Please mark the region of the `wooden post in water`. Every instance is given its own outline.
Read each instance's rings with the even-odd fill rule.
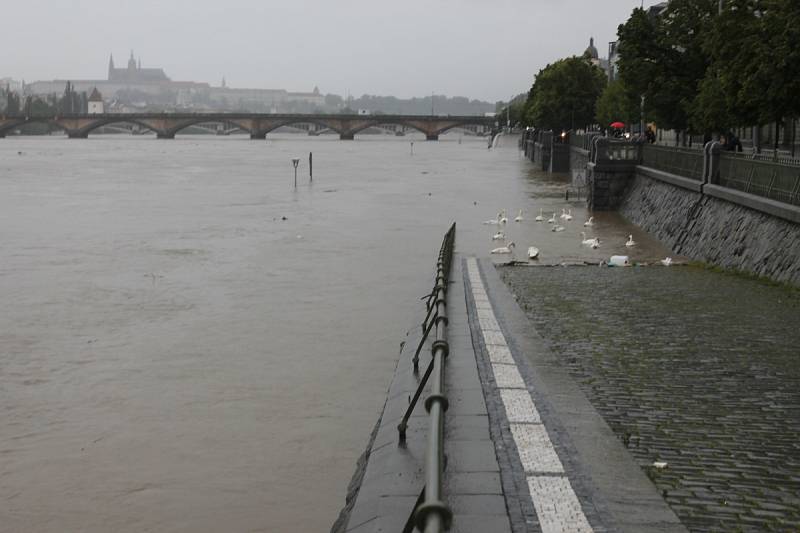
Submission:
[[[309,151],[309,172],[310,182],[313,182],[313,153]]]

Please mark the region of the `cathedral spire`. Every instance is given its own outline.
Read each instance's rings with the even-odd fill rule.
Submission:
[[[111,53],[110,56],[108,70],[108,80],[110,81],[112,78],[113,72],[115,67],[114,66],[113,53]]]
[[[136,59],[135,61],[133,50],[131,50],[130,57],[128,61],[128,66],[127,64],[128,69],[132,70],[136,69]]]

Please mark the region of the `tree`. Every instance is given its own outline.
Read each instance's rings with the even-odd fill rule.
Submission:
[[[5,111],[5,115],[13,116],[19,114],[21,110],[20,98],[18,94],[12,91],[8,91],[7,96],[7,103]]]
[[[646,111],[662,127],[685,131],[689,126],[690,114],[694,107],[699,85],[705,76],[710,63],[709,57],[705,50],[703,37],[711,25],[718,8],[718,0],[671,0],[664,12],[657,16],[652,16],[641,9],[636,9],[626,23],[618,27],[619,44],[618,48],[620,77],[633,93],[645,96]]]
[[[622,80],[615,80],[607,85],[597,102],[596,107],[596,119],[601,126],[606,126],[615,121],[622,121],[626,123],[632,123],[638,121],[640,113],[640,105],[639,98],[627,88]]]
[[[581,127],[594,122],[596,103],[606,84],[606,75],[602,70],[582,58],[570,57],[548,65],[537,74],[526,103],[525,118],[527,124],[556,131]]]
[[[712,122],[700,104],[723,102],[728,114],[728,126],[773,123],[780,124],[783,119],[800,115],[800,47],[800,4],[795,0],[727,0],[723,11],[716,18],[705,39],[704,48],[713,61],[701,86],[695,111],[696,120]]]

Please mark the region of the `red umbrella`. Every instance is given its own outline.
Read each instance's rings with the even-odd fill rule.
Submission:
[[[612,122],[610,125],[611,128],[618,129],[623,129],[625,126],[625,124],[621,122],[617,121],[616,122]]]

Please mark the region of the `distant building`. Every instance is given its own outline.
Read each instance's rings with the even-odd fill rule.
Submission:
[[[609,63],[607,59],[599,58],[598,50],[594,45],[594,41],[593,37],[590,37],[589,45],[583,53],[582,57],[586,58],[591,64],[597,66],[607,72]]]
[[[92,92],[88,99],[88,114],[100,114],[104,113],[104,102],[102,96],[95,86]]]
[[[618,65],[618,41],[609,42],[608,49],[608,81],[612,82],[619,78]]]
[[[24,82],[15,80],[10,77],[0,78],[0,89],[3,89],[7,91],[21,93],[24,86]]]
[[[91,93],[95,88],[112,103],[111,107],[116,112],[125,109],[143,111],[147,109],[175,109],[195,111],[235,111],[278,112],[286,109],[308,111],[325,106],[325,100],[316,86],[312,92],[291,92],[281,89],[240,89],[228,87],[224,77],[220,87],[212,87],[207,83],[171,80],[162,68],[142,68],[141,59],[136,60],[132,51],[126,67],[116,68],[112,54],[109,58],[107,80],[71,80],[73,91]],[[35,81],[25,86],[25,94],[32,95],[60,94],[64,92],[68,80]]]
[[[138,62],[134,58],[133,50],[131,54],[127,64],[127,68],[115,68],[112,54],[109,59],[108,78],[108,82],[129,83],[135,84],[140,83],[155,83],[172,82],[161,68],[141,68],[141,57]]]

